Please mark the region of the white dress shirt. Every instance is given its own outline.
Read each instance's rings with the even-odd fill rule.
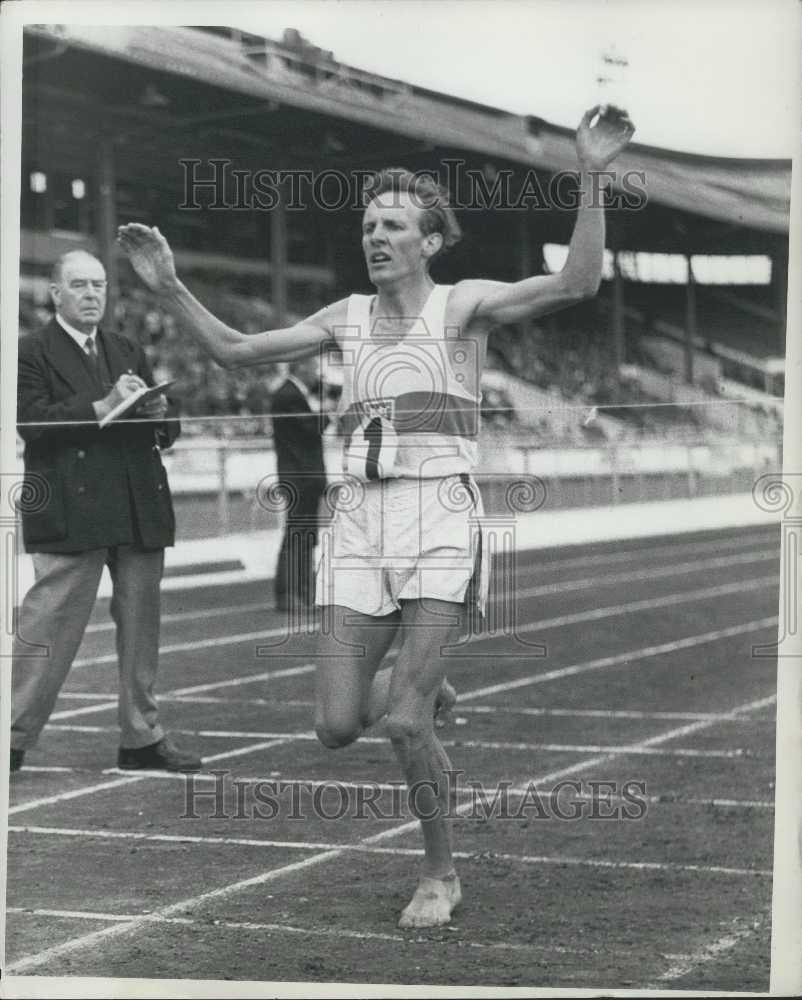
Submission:
[[[74,327],[65,320],[56,312],[56,320],[65,331],[78,345],[82,351],[86,352],[86,343],[89,338],[97,335],[97,326],[88,334],[81,331]]]

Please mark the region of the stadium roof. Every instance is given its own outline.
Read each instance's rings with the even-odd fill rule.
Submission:
[[[432,92],[335,62],[327,52],[308,56],[254,35],[235,39],[187,27],[73,25],[28,25],[26,32],[54,42],[54,56],[70,48],[86,50],[237,93],[252,99],[310,111],[440,146],[449,146],[549,171],[570,170],[576,167],[572,130]],[[789,160],[750,160],[701,156],[632,144],[618,161],[617,171],[642,170],[646,173],[645,186],[650,202],[736,226],[785,235],[789,228],[791,164]]]
[[[695,155],[632,143],[619,157],[615,164],[619,173],[634,170],[644,170],[649,200],[724,222],[777,233],[787,233],[789,229],[791,166],[790,160],[743,159]],[[571,169],[575,164],[573,131],[530,117],[529,127],[533,137],[532,157],[534,161],[550,170]]]

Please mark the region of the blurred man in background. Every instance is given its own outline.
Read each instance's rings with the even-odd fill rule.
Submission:
[[[320,369],[317,355],[290,364],[288,375],[272,397],[271,410],[279,483],[288,501],[283,538],[278,559],[275,581],[275,605],[278,611],[289,612],[291,619],[314,603],[315,593],[314,554],[318,539],[320,501],[326,487],[326,474],[323,451],[322,434],[328,423],[328,417],[321,412]]]

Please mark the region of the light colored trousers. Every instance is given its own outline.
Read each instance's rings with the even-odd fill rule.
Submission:
[[[165,735],[158,722],[154,690],[158,664],[160,613],[160,586],[164,561],[164,549],[143,551],[128,544],[73,554],[33,553],[35,582],[24,598],[18,618],[12,661],[12,718],[11,747],[23,750],[33,746],[47,721],[78,650],[95,602],[104,564],[108,564],[114,586],[110,610],[115,623],[119,674],[119,696],[118,715],[122,748],[139,748],[157,742]]]

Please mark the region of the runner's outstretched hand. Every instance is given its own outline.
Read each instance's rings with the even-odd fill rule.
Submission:
[[[610,105],[597,105],[585,112],[576,133],[576,147],[578,157],[583,168],[590,170],[600,170],[607,166],[627,145],[635,132],[635,128],[626,111]],[[591,126],[593,119],[597,119],[595,125]]]
[[[156,227],[149,227],[135,222],[118,227],[118,241],[128,256],[133,268],[146,285],[153,291],[159,293],[169,292],[177,283],[177,279],[173,254],[168,242]]]

